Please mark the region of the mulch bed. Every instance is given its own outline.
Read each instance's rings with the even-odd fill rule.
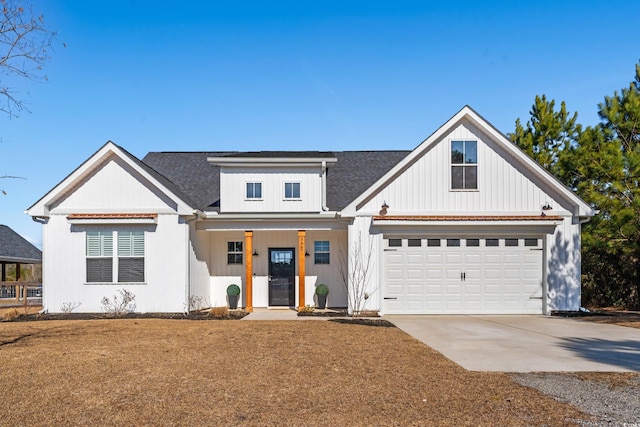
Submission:
[[[211,315],[207,312],[177,313],[128,313],[118,316],[102,313],[79,313],[57,314],[21,314],[17,317],[13,319],[4,319],[0,318],[1,322],[20,322],[41,321],[64,320],[73,320],[120,319],[162,319],[185,320],[239,320],[250,313],[242,310],[229,310],[227,316],[216,317]]]
[[[533,389],[518,385],[505,373],[468,372],[398,329],[391,327],[377,327],[342,321],[308,322],[265,321],[247,322],[206,322],[165,319],[132,319],[73,320],[13,323],[0,323],[0,384],[0,400],[3,404],[0,425],[219,425],[252,426],[314,425],[321,426],[563,426],[587,417],[570,405],[559,402]]]

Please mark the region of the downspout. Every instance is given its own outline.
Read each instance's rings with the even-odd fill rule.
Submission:
[[[326,205],[326,185],[327,163],[323,159],[322,164],[321,185],[321,207],[322,211],[329,211],[329,209]]]

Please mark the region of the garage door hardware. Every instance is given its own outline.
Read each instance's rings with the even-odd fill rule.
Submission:
[[[466,281],[466,272],[461,272],[461,281]]]
[[[385,297],[382,299],[387,300],[396,300],[399,298],[395,297]]]

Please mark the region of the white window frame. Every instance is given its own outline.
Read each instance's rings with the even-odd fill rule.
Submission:
[[[283,200],[301,200],[301,183],[298,181],[287,181],[283,183]],[[298,187],[298,196],[296,197],[287,197],[287,185],[291,185],[292,187],[292,194],[294,193],[293,189],[295,188],[293,186],[297,185]]]
[[[331,250],[330,251],[331,246],[331,242],[328,240],[315,240],[314,243],[314,264],[319,265],[329,265],[331,262],[331,254],[330,256]],[[327,256],[327,262],[318,262],[316,255],[324,255],[326,254]],[[320,243],[326,243],[327,245],[327,249],[325,250],[317,250],[317,244]]]
[[[244,190],[245,200],[252,201],[258,201],[263,200],[263,182],[259,181],[248,181],[246,182],[245,183]],[[248,188],[249,185],[253,185],[253,194],[255,194],[255,185],[259,185],[260,187],[260,197],[249,197],[249,193]]]
[[[244,265],[244,241],[227,241],[227,265]],[[238,255],[240,256],[240,262],[229,262],[231,254],[236,260]],[[233,250],[228,246],[233,243]],[[237,249],[238,242],[240,245],[240,250]]]
[[[85,284],[144,284],[147,276],[146,269],[146,235],[145,231],[137,229],[103,229],[99,230],[87,230],[85,233]],[[88,262],[91,259],[107,259],[111,260],[111,280],[97,281],[89,281]],[[125,263],[120,261],[127,259],[139,259],[142,258],[142,281],[119,281],[121,273],[120,269],[120,265]],[[91,249],[89,243],[92,236],[100,238],[98,253],[95,253],[95,248]],[[127,235],[129,235],[129,239],[126,239]],[[125,240],[130,240],[126,244]]]
[[[449,149],[448,153],[449,165],[449,189],[454,192],[461,191],[471,191],[469,192],[479,191],[479,176],[478,172],[479,168],[478,161],[478,153],[480,145],[478,139],[449,139]],[[464,151],[463,154],[463,163],[454,163],[452,159],[452,148],[454,142],[462,142],[466,149],[466,143],[470,142],[474,142],[476,145],[476,163],[464,163]],[[474,167],[476,171],[476,188],[465,188],[464,179],[464,169]],[[454,167],[463,167],[463,188],[453,188],[453,180],[452,176]]]

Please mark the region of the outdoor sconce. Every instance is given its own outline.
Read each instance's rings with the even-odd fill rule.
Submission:
[[[254,249],[253,254],[251,255],[256,256],[258,256],[259,255],[257,251],[257,250]]]
[[[307,257],[311,256],[310,255],[306,250],[304,256]]]
[[[381,206],[380,215],[386,215],[388,210],[389,206],[386,202],[385,200]]]

